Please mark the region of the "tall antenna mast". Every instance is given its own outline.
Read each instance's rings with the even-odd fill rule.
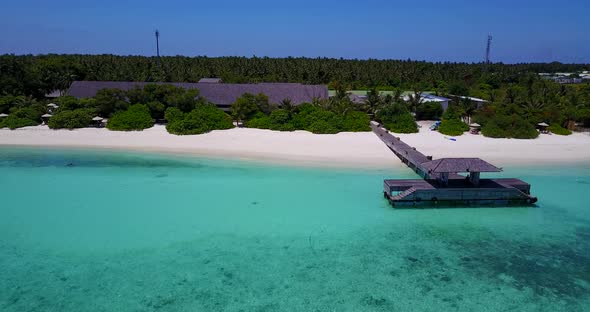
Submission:
[[[486,57],[485,62],[486,64],[490,64],[490,57],[491,47],[492,39],[492,35],[488,35],[487,42],[486,53]]]
[[[159,40],[160,34],[158,30],[156,28],[155,33],[156,40],[157,52],[157,57],[158,65],[160,65],[160,59],[159,44]]]

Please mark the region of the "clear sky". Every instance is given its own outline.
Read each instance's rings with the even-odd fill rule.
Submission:
[[[91,1],[75,0],[1,0],[0,5],[0,53],[28,54],[49,53],[66,53],[155,55],[154,29],[161,31],[161,55],[254,56],[282,57],[287,56],[399,59],[478,62],[484,59],[487,34],[493,34],[492,60],[506,63],[559,61],[563,62],[590,63],[590,5],[587,0],[492,0],[484,2],[472,0],[426,0],[404,1],[371,0],[359,1],[331,0],[251,1],[225,0],[190,1],[169,0],[153,1],[100,0]]]

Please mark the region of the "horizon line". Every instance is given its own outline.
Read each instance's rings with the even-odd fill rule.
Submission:
[[[435,61],[423,59],[422,60],[409,58],[405,59],[397,58],[374,58],[370,57],[366,58],[349,58],[341,57],[319,56],[259,56],[254,54],[250,56],[242,55],[227,55],[219,56],[197,55],[186,55],[179,54],[175,55],[160,55],[160,58],[174,58],[178,57],[191,58],[221,58],[272,59],[323,59],[330,60],[353,61],[390,61],[413,62],[431,63],[435,64],[440,63],[468,64],[473,65],[486,65],[485,59],[478,62],[460,61],[452,61],[448,60],[444,61]],[[0,56],[7,56],[7,55],[19,57],[26,56],[40,57],[45,56],[105,56],[132,57],[159,58],[155,55],[129,54],[99,53],[29,53],[25,54],[9,53],[4,52],[0,54]],[[527,62],[513,62],[515,63],[498,61],[497,62],[491,61],[489,65],[514,65],[537,64],[549,64],[556,63],[564,65],[585,65],[590,66],[590,63],[569,63],[555,60],[548,62],[535,61]]]

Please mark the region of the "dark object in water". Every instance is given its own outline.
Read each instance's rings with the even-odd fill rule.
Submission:
[[[74,167],[75,166],[74,163],[68,163],[67,162],[66,167]]]

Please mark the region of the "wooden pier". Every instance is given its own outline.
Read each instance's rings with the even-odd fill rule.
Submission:
[[[530,195],[530,184],[518,179],[480,179],[480,172],[499,172],[501,169],[478,158],[449,158],[435,159],[431,156],[427,156],[397,138],[372,120],[371,125],[372,130],[401,161],[423,178],[411,180],[405,179],[390,179],[384,180],[384,195],[394,207],[445,206],[499,206],[530,205],[536,202],[537,198]],[[458,173],[468,173],[467,177]]]

